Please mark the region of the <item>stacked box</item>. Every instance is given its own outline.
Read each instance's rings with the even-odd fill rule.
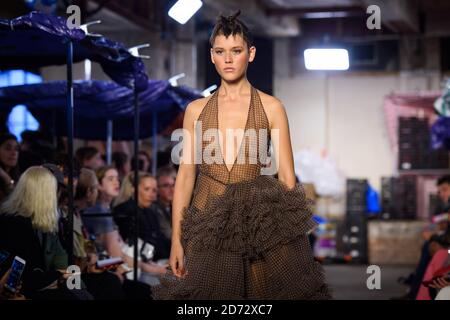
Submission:
[[[424,241],[421,234],[427,223],[422,221],[389,221],[373,220],[368,222],[368,241],[369,263],[379,265],[409,265],[414,266],[418,263]]]
[[[366,212],[366,196],[368,184],[366,179],[347,179],[346,202],[347,214],[353,214],[353,213],[357,214]]]
[[[352,257],[352,261],[358,263],[366,263],[368,259],[367,236],[367,218],[364,214],[358,215],[355,214],[347,216],[347,217],[343,227],[343,234],[339,236],[341,237],[345,255],[349,255]]]
[[[415,219],[417,216],[417,197],[416,176],[403,176],[398,178],[390,177],[382,177],[381,200],[382,213],[381,213],[380,217],[385,220],[408,219]]]
[[[422,119],[415,117],[404,118],[400,116],[398,126],[398,140],[399,152],[398,163],[399,169],[407,170],[416,169],[434,169],[449,168],[449,158],[448,151],[444,149],[433,150],[431,147],[430,138],[430,131],[427,118]]]
[[[342,241],[342,246],[344,250],[344,254],[352,256],[352,261],[358,263],[366,263],[368,258],[367,245],[367,235],[366,196],[368,185],[367,179],[347,179],[347,210],[346,218],[340,232],[343,233],[338,235]]]

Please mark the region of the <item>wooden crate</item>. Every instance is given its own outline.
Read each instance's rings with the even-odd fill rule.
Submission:
[[[315,203],[315,214],[331,220],[344,220],[346,212],[346,205],[344,197],[317,197]]]
[[[424,241],[421,234],[423,229],[427,223],[423,221],[369,221],[368,226],[368,237],[369,263],[379,265],[415,265],[419,260],[421,251]]]

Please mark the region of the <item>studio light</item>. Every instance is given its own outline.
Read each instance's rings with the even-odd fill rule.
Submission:
[[[347,49],[317,48],[305,49],[304,53],[305,67],[309,70],[349,70],[349,57]]]
[[[201,8],[203,4],[201,0],[179,0],[172,6],[168,12],[168,15],[179,23],[184,24]]]

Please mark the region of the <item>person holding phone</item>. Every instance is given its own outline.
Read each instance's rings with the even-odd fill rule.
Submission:
[[[114,257],[122,257],[125,262],[129,267],[133,267],[133,258],[124,253],[122,249],[124,242],[111,215],[111,210],[110,206],[114,199],[119,195],[120,189],[120,185],[118,173],[114,167],[108,166],[99,169],[96,173],[99,183],[98,188],[99,194],[96,206],[85,209],[83,213],[83,222],[90,234],[95,236],[97,248],[98,252],[106,251],[109,256]],[[139,261],[139,269],[145,272],[149,272],[157,274],[164,274],[166,270],[165,266],[161,266],[155,263]],[[93,218],[89,217],[90,214],[105,214],[105,217],[97,217]]]
[[[25,296],[20,293],[21,286],[20,277],[25,265],[25,261],[19,257],[15,257],[12,267],[0,278],[0,300],[25,300]],[[0,265],[2,265],[8,258],[10,254],[6,251],[0,249]],[[13,288],[13,290],[10,289]]]
[[[26,297],[22,294],[20,293],[21,287],[20,282],[14,293],[5,288],[5,286],[11,273],[11,269],[9,269],[3,276],[0,280],[0,300],[26,300]]]
[[[111,204],[115,198],[119,195],[120,187],[119,176],[117,170],[111,166],[107,166],[101,168],[96,171],[98,182],[98,197],[96,205],[84,210],[82,215],[83,219],[83,223],[89,234],[95,238],[96,251],[100,253],[105,253],[111,257],[121,257],[125,263],[129,268],[133,268],[133,258],[124,251],[124,242],[120,234],[111,214]],[[140,282],[131,281],[126,278],[127,269],[122,266],[116,269],[116,274],[120,279],[127,298],[150,299],[150,286]],[[151,262],[138,261],[138,268],[144,272],[151,272],[161,274],[165,273],[166,268],[150,261]],[[105,217],[99,217],[98,214],[105,214]],[[98,215],[90,217],[93,214]]]
[[[423,278],[417,295],[416,300],[430,300],[434,298],[434,294],[438,291],[450,285],[450,282],[447,275],[441,275],[439,271],[443,268],[448,268],[450,265],[450,256],[449,252],[450,244],[450,227],[448,227],[444,235],[441,236],[441,245],[440,249],[435,252],[431,260],[426,269],[425,274]]]
[[[27,298],[34,299],[79,299],[78,290],[68,290],[63,284],[68,275],[66,271],[68,266],[68,258],[58,238],[57,182],[52,173],[46,168],[39,166],[33,166],[26,170],[20,178],[14,190],[0,208],[0,248],[20,257],[27,262],[21,278],[23,282],[22,291]],[[56,286],[55,290],[48,289]]]

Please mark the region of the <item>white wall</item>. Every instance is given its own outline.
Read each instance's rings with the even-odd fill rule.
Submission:
[[[319,154],[325,151],[334,158],[338,166],[348,178],[368,178],[371,185],[380,191],[380,177],[395,174],[395,160],[390,148],[383,112],[383,98],[393,91],[401,91],[439,89],[440,83],[440,76],[438,72],[397,72],[345,73],[304,72],[293,73],[287,62],[291,59],[286,39],[275,42],[275,63],[274,94],[284,103],[289,119],[293,149],[294,153],[304,148],[308,148]]]

